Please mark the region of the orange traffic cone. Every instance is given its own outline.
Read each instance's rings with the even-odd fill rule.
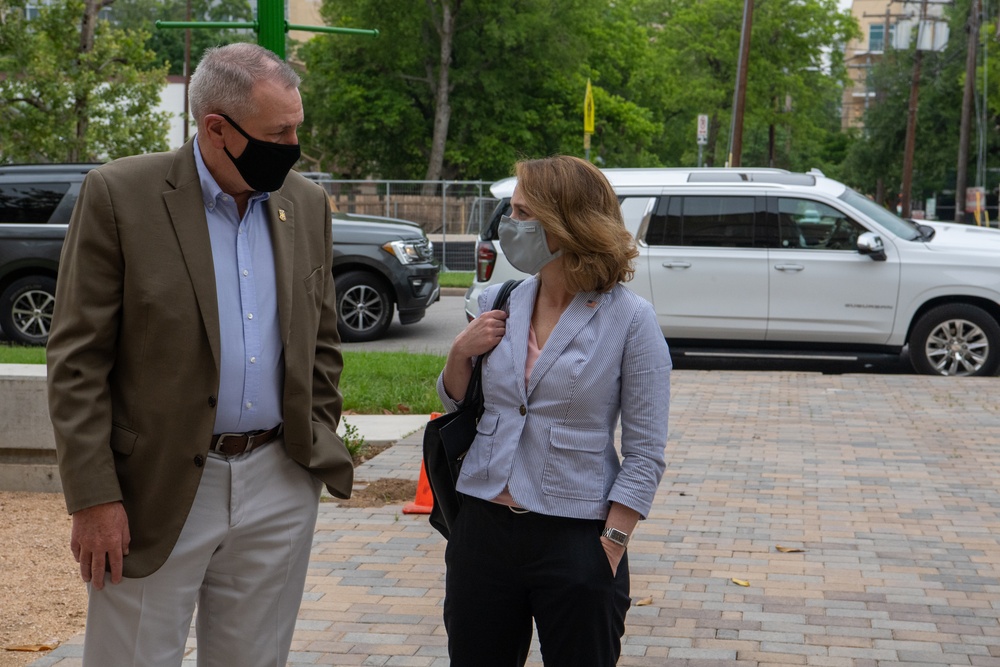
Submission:
[[[433,507],[433,498],[429,483],[427,479],[424,465],[422,461],[418,483],[415,501],[404,506],[402,510],[404,514],[430,514]]]
[[[433,497],[426,473],[425,467],[422,460],[417,488],[415,501],[404,506],[402,510],[404,514],[430,514],[433,507]],[[437,417],[442,413],[433,412],[430,416],[431,420]]]

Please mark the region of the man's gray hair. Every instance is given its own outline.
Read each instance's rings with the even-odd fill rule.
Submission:
[[[274,80],[290,88],[297,88],[301,81],[299,75],[284,61],[272,52],[258,45],[249,43],[235,43],[224,46],[207,49],[191,77],[189,89],[190,104],[193,117],[199,125],[207,114],[226,114],[238,122],[259,112],[252,98],[253,86],[261,80]]]

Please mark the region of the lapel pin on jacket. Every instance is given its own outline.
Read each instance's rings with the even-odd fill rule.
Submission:
[[[278,211],[278,217],[280,221],[285,222],[287,219],[286,213],[284,209],[279,208]]]

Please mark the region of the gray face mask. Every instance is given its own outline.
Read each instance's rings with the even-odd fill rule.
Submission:
[[[543,228],[539,222],[514,220],[508,216],[502,216],[498,228],[500,244],[507,259],[514,268],[524,273],[535,275],[548,263],[562,254],[561,248],[554,253],[549,251],[546,236]]]

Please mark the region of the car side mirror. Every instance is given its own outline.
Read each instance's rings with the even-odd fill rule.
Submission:
[[[869,256],[873,261],[885,261],[887,257],[881,237],[874,233],[870,232],[865,232],[860,234],[857,240],[857,249],[860,254]]]

